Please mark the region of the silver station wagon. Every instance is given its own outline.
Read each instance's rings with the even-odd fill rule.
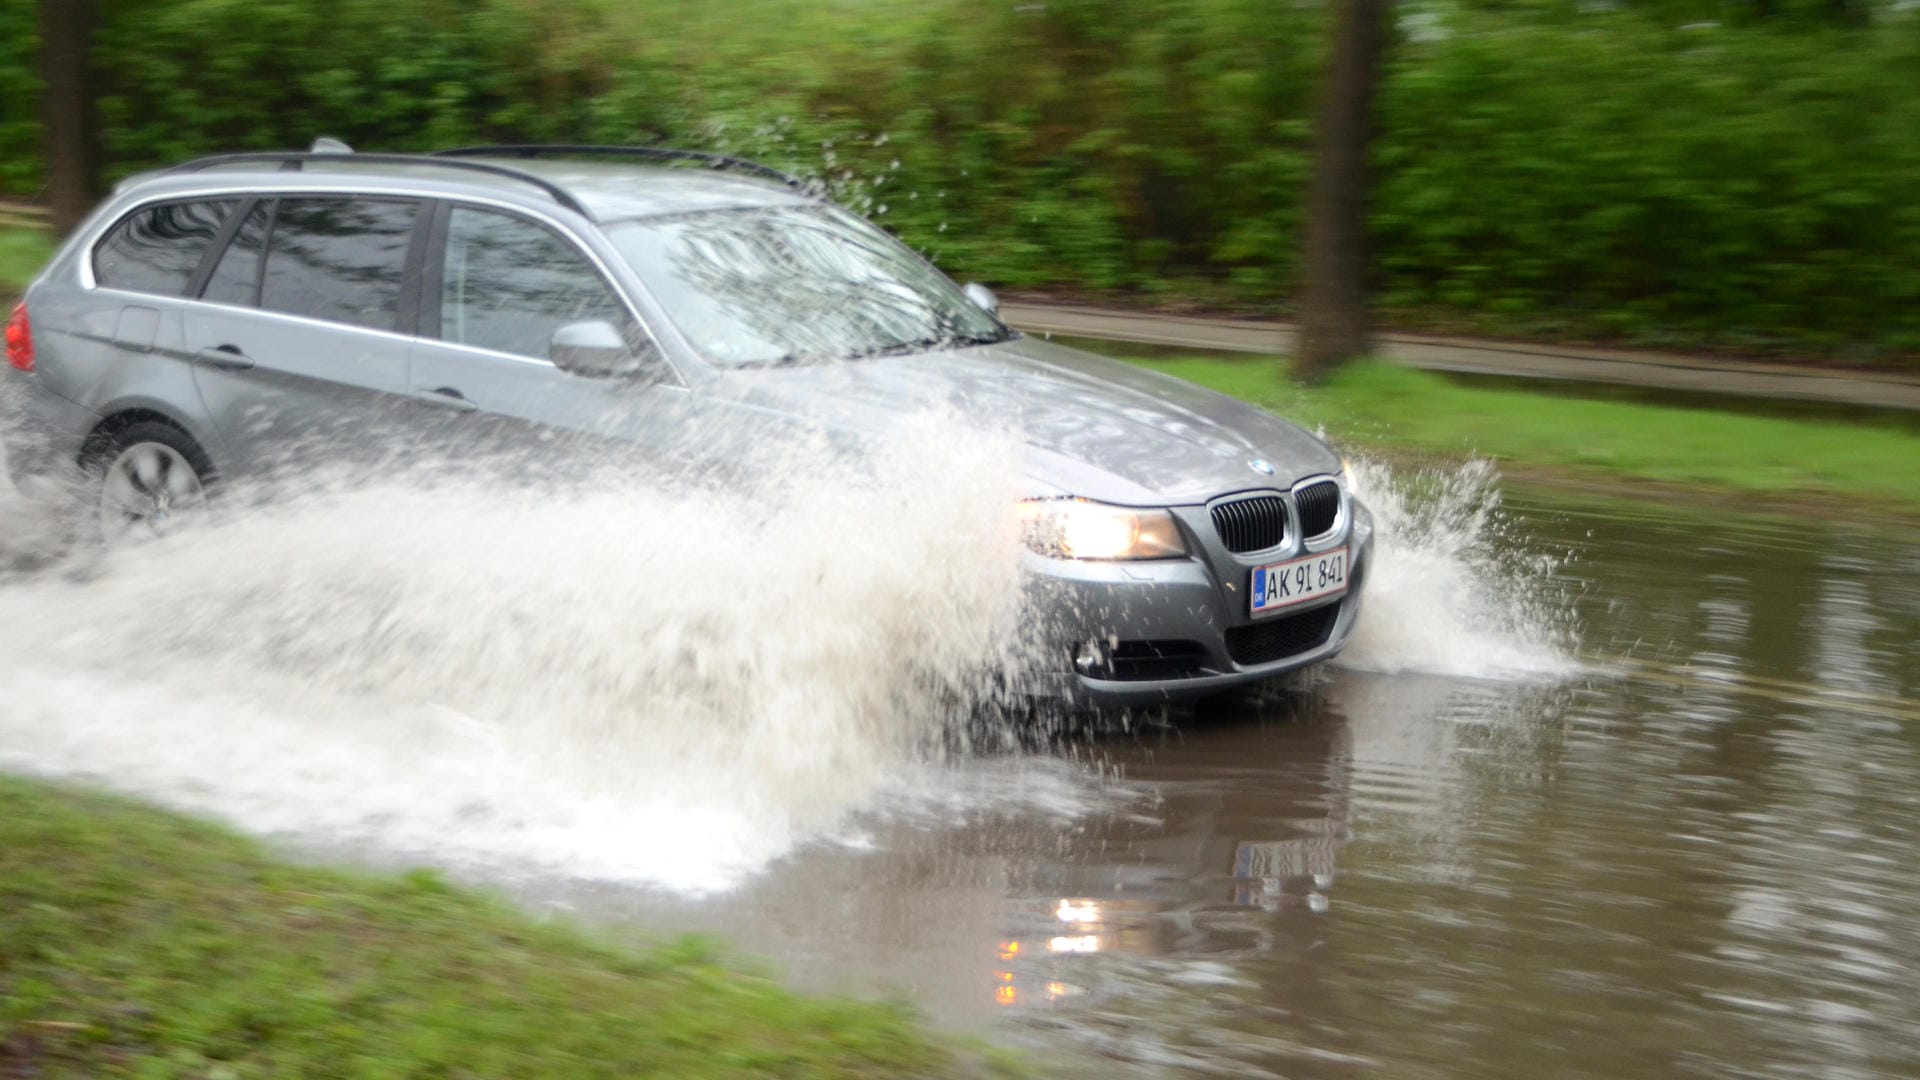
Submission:
[[[309,151],[206,157],[127,181],[63,246],[7,321],[7,389],[20,407],[5,433],[8,468],[23,490],[84,491],[87,512],[109,535],[151,531],[322,436],[363,448],[384,438],[382,424],[457,432],[472,443],[581,435],[682,461],[741,454],[741,443],[711,434],[775,420],[858,435],[932,403],[953,403],[1009,423],[1026,439],[1026,576],[1048,636],[1040,693],[1101,707],[1201,697],[1330,658],[1350,639],[1371,554],[1373,524],[1340,457],[1311,433],[1244,403],[1174,379],[1017,333],[999,321],[990,291],[958,286],[885,232],[773,169],[733,158],[656,148],[486,147],[423,155],[356,154],[335,143]]]

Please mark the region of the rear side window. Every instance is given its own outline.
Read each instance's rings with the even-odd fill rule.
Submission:
[[[639,341],[639,332],[611,287],[576,246],[544,226],[510,215],[456,206],[449,215],[441,279],[440,335],[443,340],[531,358],[547,359],[554,331],[569,323],[593,320],[610,322],[631,342]]]
[[[419,207],[412,201],[324,197],[282,198],[269,235],[259,306],[280,312],[382,330],[395,330],[408,251]]]
[[[232,199],[162,204],[141,209],[123,220],[95,247],[93,257],[94,277],[101,286],[167,296],[181,296],[236,202]]]

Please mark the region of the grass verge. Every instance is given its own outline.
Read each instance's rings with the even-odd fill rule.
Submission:
[[[1345,445],[1405,454],[1486,456],[1529,472],[1556,471],[1579,478],[1614,477],[1685,489],[1712,489],[1784,502],[1837,497],[1865,501],[1906,514],[1920,513],[1920,433],[1896,423],[1755,415],[1716,409],[1567,396],[1528,389],[1465,384],[1440,375],[1377,361],[1348,365],[1319,386],[1304,387],[1287,380],[1277,358],[1180,357],[1131,361],[1241,398],[1309,426],[1322,428]]]
[[[18,297],[52,254],[54,245],[51,234],[43,230],[25,227],[0,227],[0,298]]]
[[[787,1077],[974,1076],[1006,1069],[937,1041],[896,1007],[795,995],[765,978],[722,966],[709,949],[692,940],[640,954],[601,943],[574,927],[545,923],[424,874],[382,878],[285,865],[227,831],[119,800],[0,775],[0,1076],[279,1077]]]

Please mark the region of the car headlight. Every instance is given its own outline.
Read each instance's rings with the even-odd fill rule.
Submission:
[[[1342,456],[1341,461],[1341,477],[1345,487],[1350,493],[1355,489],[1355,475],[1350,461]]]
[[[1020,503],[1024,540],[1036,552],[1054,557],[1096,560],[1138,560],[1168,558],[1186,555],[1186,545],[1170,512],[1162,509],[1140,509],[1108,505],[1077,499],[1038,499]]]

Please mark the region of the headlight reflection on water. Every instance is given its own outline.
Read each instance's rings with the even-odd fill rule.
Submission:
[[[1087,986],[1059,978],[1063,974],[1072,974],[1079,956],[1103,952],[1119,944],[1108,939],[1121,928],[1109,926],[1104,902],[1085,898],[1063,898],[1052,902],[1045,915],[1069,932],[1023,940],[1011,938],[999,941],[994,948],[998,963],[992,970],[993,997],[998,1006],[1052,1005],[1089,994]]]
[[[1061,899],[1055,913],[1057,918],[1063,923],[1086,924],[1100,923],[1102,917],[1099,902],[1092,900]]]

